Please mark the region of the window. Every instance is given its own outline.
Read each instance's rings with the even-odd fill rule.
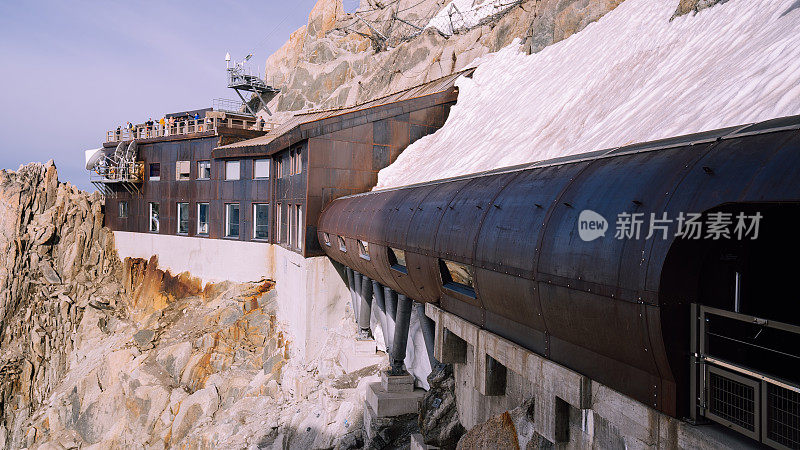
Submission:
[[[197,180],[207,180],[211,178],[211,162],[206,160],[207,161],[198,161],[198,165]]]
[[[295,169],[296,165],[295,160],[295,153],[292,149],[289,154],[289,174],[290,176],[295,174]]]
[[[277,178],[283,178],[285,174],[284,171],[284,160],[282,156],[277,157],[277,169],[276,167],[277,175],[276,173]]]
[[[253,179],[264,179],[269,177],[269,159],[255,159],[254,162],[254,170]]]
[[[370,260],[369,249],[369,245],[366,241],[358,240],[359,248],[359,254],[361,258],[368,260]]]
[[[298,174],[302,173],[302,164],[301,149],[297,149],[294,154],[294,160],[293,158],[294,164],[293,173]]]
[[[337,238],[339,246],[340,251],[345,252],[347,252],[347,250],[344,239],[340,236],[337,236]]]
[[[254,239],[265,240],[269,238],[269,204],[263,203],[258,204],[253,204],[253,228],[254,232],[253,237]]]
[[[149,180],[152,181],[159,181],[160,179],[160,163],[150,163],[149,166]]]
[[[225,161],[225,180],[240,180],[240,161]]]
[[[276,239],[278,243],[282,242],[283,236],[283,224],[282,220],[283,216],[282,211],[282,203],[277,203],[276,214],[277,214],[276,221],[277,234]]]
[[[297,228],[296,235],[297,239],[296,248],[302,251],[303,245],[304,230],[303,217],[302,205],[296,205],[296,224]]]
[[[388,256],[390,265],[392,269],[399,271],[403,273],[407,273],[406,260],[404,251],[390,247],[388,250]]]
[[[234,238],[239,238],[239,226],[240,222],[239,213],[239,204],[226,204],[225,224],[225,237]]]
[[[198,203],[197,230],[197,235],[207,236],[209,233],[209,203]]]
[[[291,248],[296,247],[296,239],[295,226],[296,220],[295,205],[288,205],[288,221],[289,219],[288,228],[288,237],[287,242]]]
[[[128,216],[128,202],[126,201],[120,201],[118,205],[119,209],[119,210],[118,214],[119,218],[127,218]]]
[[[475,297],[473,272],[471,268],[465,264],[440,259],[439,262],[442,279],[444,287],[451,290],[468,296]]]
[[[150,202],[149,205],[149,231],[152,232],[158,233],[160,229],[159,222],[159,203]]]
[[[175,179],[179,181],[184,180],[190,180],[190,169],[191,165],[190,161],[176,161],[176,174]]]
[[[188,234],[189,230],[189,203],[183,202],[179,202],[177,205],[177,234]]]
[[[331,246],[330,237],[328,233],[323,233],[323,240],[325,245],[329,247]]]

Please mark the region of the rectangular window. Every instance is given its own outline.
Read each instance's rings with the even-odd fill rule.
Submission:
[[[296,234],[297,238],[296,247],[297,249],[302,250],[303,246],[304,226],[303,221],[303,213],[301,205],[296,205],[296,225],[297,229]]]
[[[362,240],[358,240],[359,248],[359,254],[361,258],[368,260],[370,260],[369,248],[369,244],[366,242]]]
[[[325,245],[329,247],[331,246],[330,237],[328,233],[323,233],[323,240]]]
[[[295,205],[288,205],[288,222],[289,222],[287,227],[288,231],[288,237],[287,242],[290,248],[296,247],[296,239],[295,226],[296,220]]]
[[[148,172],[150,181],[159,181],[160,179],[160,163],[150,163],[149,166],[149,172]]]
[[[255,159],[254,162],[254,170],[253,179],[264,179],[269,177],[269,159]]]
[[[234,238],[239,238],[239,227],[240,223],[239,210],[239,204],[226,204],[225,224],[225,237]]]
[[[403,273],[407,273],[406,260],[405,254],[403,250],[401,250],[389,247],[388,250],[388,255],[390,266],[393,269]]]
[[[150,202],[149,205],[149,231],[152,232],[158,233],[160,229],[159,222],[159,203]]]
[[[472,270],[468,265],[460,263],[440,259],[439,262],[443,285],[446,288],[459,293],[473,297],[475,297],[474,284],[474,279]]]
[[[294,175],[295,171],[295,153],[294,151],[290,151],[289,156],[289,176]]]
[[[344,252],[348,252],[347,251],[346,245],[344,240],[341,236],[337,236],[337,238],[339,246],[340,251]]]
[[[277,169],[276,167],[277,175],[276,173],[277,178],[283,178],[284,176],[284,165],[283,158],[284,157],[280,156],[276,158],[277,164]]]
[[[240,180],[240,161],[225,161],[225,180]]]
[[[254,232],[253,239],[265,240],[269,238],[269,204],[263,203],[258,204],[253,204],[253,228]]]
[[[211,178],[211,162],[206,160],[207,161],[198,161],[198,167],[197,180],[207,180]]]
[[[276,241],[281,243],[283,238],[283,224],[282,220],[283,216],[282,211],[282,204],[278,202],[276,210],[276,226],[277,232]]]
[[[181,181],[190,180],[190,176],[191,162],[189,161],[176,161],[176,173],[175,180]]]
[[[177,205],[177,234],[188,234],[189,230],[189,203],[183,202],[179,202]]]
[[[209,203],[198,203],[197,230],[197,235],[206,236],[209,234]]]
[[[120,202],[119,203],[119,218],[127,218],[128,216],[128,202],[126,201],[122,201]]]
[[[295,153],[295,157],[294,174],[298,174],[302,173],[302,164],[301,149],[297,149]]]

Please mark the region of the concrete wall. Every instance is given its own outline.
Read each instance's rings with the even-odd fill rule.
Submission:
[[[276,282],[277,318],[288,335],[291,355],[309,360],[315,357],[324,347],[328,329],[338,326],[346,317],[345,308],[350,300],[347,285],[328,257],[305,258],[278,245],[238,241],[115,231],[115,242],[120,258],[130,257],[148,259],[155,254],[158,258],[160,268],[169,269],[173,274],[188,272],[206,282],[232,281],[237,282],[257,281],[268,277]]]
[[[426,314],[436,322],[435,354],[440,361],[454,364],[456,401],[460,422],[468,429],[511,410],[520,448],[559,448],[564,449],[605,448],[690,448],[707,449],[730,448],[759,448],[757,443],[745,437],[711,425],[695,425],[673,418],[569,369],[474,325],[431,304],[426,304]]]

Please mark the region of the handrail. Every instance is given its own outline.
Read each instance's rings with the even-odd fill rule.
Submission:
[[[271,132],[277,124],[255,120],[241,119],[229,117],[225,119],[217,118],[211,118],[173,122],[172,126],[168,124],[162,125],[156,122],[150,127],[143,124],[136,125],[131,129],[121,127],[117,130],[107,131],[106,142],[114,142],[184,135],[213,131],[217,133],[220,128],[239,129]]]

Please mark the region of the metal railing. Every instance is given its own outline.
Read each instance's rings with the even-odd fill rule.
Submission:
[[[800,326],[775,321],[744,314],[696,304],[692,304],[690,393],[692,404],[690,415],[692,420],[707,418],[775,448],[800,449],[800,384],[797,379],[787,380],[784,375],[776,375],[757,367],[769,358],[780,358],[777,366],[797,367],[800,360],[800,350],[783,348],[787,342],[796,342],[800,334]],[[759,336],[773,334],[771,341],[759,342]],[[743,361],[737,360],[750,354],[750,358]]]
[[[229,117],[225,119],[219,118],[209,118],[197,120],[180,121],[170,124],[163,125],[156,123],[151,126],[143,124],[136,125],[130,129],[121,127],[117,130],[107,131],[106,142],[114,142],[184,135],[207,132],[217,133],[220,128],[251,130],[268,132],[274,129],[276,124],[268,122],[264,122],[254,119],[242,119]]]
[[[144,179],[144,162],[135,162],[133,163],[124,163],[112,166],[98,166],[90,175],[90,181],[96,181],[109,183],[120,182],[141,183]]]

